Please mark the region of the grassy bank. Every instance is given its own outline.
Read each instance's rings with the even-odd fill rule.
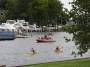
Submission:
[[[50,63],[40,64],[31,65],[23,66],[24,67],[90,67],[90,58],[86,59],[82,59],[76,60],[67,61],[55,62]]]

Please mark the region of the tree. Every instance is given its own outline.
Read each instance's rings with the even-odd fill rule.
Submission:
[[[56,24],[58,16],[61,14],[63,8],[61,2],[58,0],[51,0],[53,1],[49,0],[7,0],[6,5],[6,9],[8,10],[7,15],[7,19],[23,19],[28,20],[28,21],[37,23],[39,25],[45,25],[52,24]]]
[[[34,21],[37,22],[38,26],[40,24],[41,25],[45,25],[54,23],[55,24],[56,24],[55,21],[56,23],[57,18],[60,14],[61,11],[62,13],[62,5],[60,1],[59,0],[55,0],[49,1],[51,0],[34,0],[33,2],[32,0],[32,4],[30,1],[29,5],[28,14],[31,18],[33,18]]]
[[[8,10],[7,15],[7,19],[22,19],[28,16],[26,14],[27,5],[29,1],[30,0],[7,0],[6,5],[6,9]]]
[[[5,9],[6,0],[0,0],[0,9]]]
[[[77,19],[77,23],[80,24],[88,24],[86,23],[90,22],[89,18],[90,20],[90,6],[89,8],[90,4],[90,1],[88,0],[82,0],[84,1],[80,0],[75,0],[72,2],[72,6],[73,8],[70,12],[71,17],[73,17],[76,21]]]
[[[18,5],[18,1],[20,0],[7,0],[6,6],[7,14],[7,19],[16,19],[19,15],[20,11],[19,13]]]
[[[90,23],[89,17],[90,19],[90,1],[88,0],[74,0],[72,3],[73,9],[69,12],[71,13],[69,13],[71,17],[74,17],[72,18],[76,21],[76,25],[74,25],[69,27],[68,26],[66,30],[70,32],[68,33],[73,33],[74,37],[73,36],[73,40],[75,40],[76,45],[78,45],[79,52],[77,53],[80,54],[82,57],[82,54],[88,51],[89,48],[90,50],[90,25],[89,21]]]
[[[49,0],[48,1],[48,14],[49,22],[51,22],[55,24],[58,24],[56,23],[59,16],[61,16],[62,11],[63,13],[63,8],[61,2],[58,0],[51,0],[53,1]]]
[[[31,2],[29,2],[28,7],[28,8],[27,12],[29,17],[33,19],[34,22],[37,22],[38,25],[46,24],[44,23],[47,22],[48,14],[47,9],[48,11],[48,0],[35,0]]]

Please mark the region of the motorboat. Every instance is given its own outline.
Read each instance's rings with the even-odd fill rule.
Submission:
[[[35,40],[38,42],[57,42],[54,40],[49,40],[43,39],[45,40],[39,39]]]
[[[40,37],[37,39],[35,40],[38,42],[47,42],[45,43],[50,42],[56,42],[56,41],[52,39],[52,38],[48,36],[46,36],[42,37],[40,39]]]
[[[10,30],[4,26],[1,25],[0,28],[0,40],[13,40],[17,37],[15,37],[15,33],[13,29],[11,30]]]
[[[27,35],[29,28],[29,23],[27,22],[24,21],[26,20],[16,20],[18,21],[12,20],[7,20],[5,24],[5,26],[9,27],[10,29],[11,27],[15,28],[15,32],[16,38],[28,38],[30,36]]]

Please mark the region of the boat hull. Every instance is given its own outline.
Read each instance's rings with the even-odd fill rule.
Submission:
[[[29,36],[17,35],[16,34],[16,38],[29,38]]]
[[[38,39],[35,41],[44,43],[53,42],[57,42],[53,40],[40,40]]]
[[[0,40],[13,40],[17,37],[15,37],[15,33],[13,32],[0,32]]]

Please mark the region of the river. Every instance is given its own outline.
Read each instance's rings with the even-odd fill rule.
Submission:
[[[78,52],[76,45],[75,47],[75,43],[74,41],[66,42],[64,37],[66,37],[70,39],[72,39],[73,35],[68,33],[62,32],[54,32],[53,35],[54,33],[53,37],[56,41],[57,42],[47,43],[37,43],[36,40],[39,36],[43,35],[45,33],[40,34],[42,33],[36,32],[38,33],[34,32],[36,33],[32,32],[34,33],[30,33],[30,37],[28,38],[18,38],[14,40],[8,41],[0,41],[0,65],[6,65],[8,67],[16,66],[20,65],[35,64],[39,63],[52,62],[57,61],[68,60],[73,59],[82,58],[90,57],[90,50],[86,53],[82,56],[84,57],[77,56],[76,58],[72,55],[71,56],[72,51],[74,51]],[[59,53],[57,53],[56,54],[55,49],[57,46],[62,47],[63,47],[63,52]],[[37,53],[36,54],[32,54],[30,50],[33,48]]]

